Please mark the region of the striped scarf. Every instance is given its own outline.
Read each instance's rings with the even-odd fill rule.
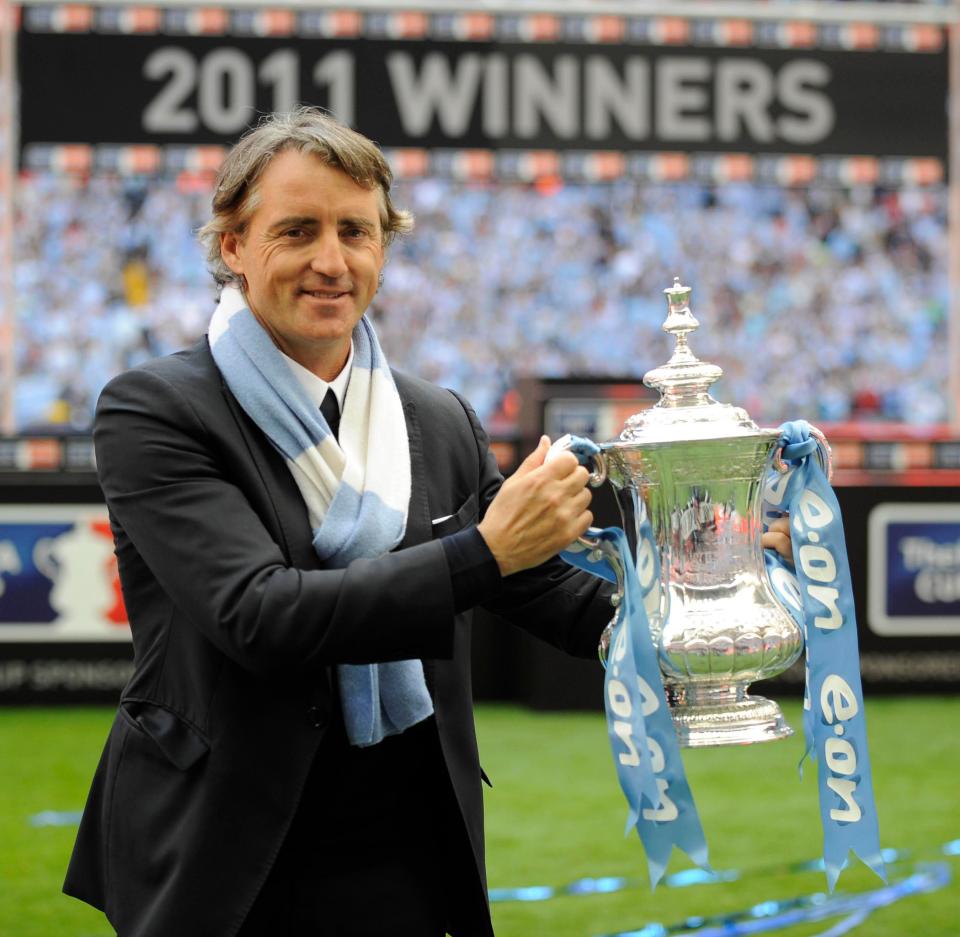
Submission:
[[[378,557],[394,548],[404,537],[411,486],[409,446],[402,403],[373,329],[365,316],[353,331],[354,358],[338,441],[318,408],[310,400],[277,347],[249,309],[240,290],[226,286],[210,323],[208,336],[213,358],[234,397],[284,458],[304,500],[313,535],[313,547],[326,568],[345,568],[353,559]],[[425,719],[433,710],[419,659],[366,665],[338,665],[337,672],[344,722],[349,742],[359,746],[370,746]]]

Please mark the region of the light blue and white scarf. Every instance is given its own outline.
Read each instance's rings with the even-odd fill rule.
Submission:
[[[402,403],[371,324],[364,316],[353,331],[354,357],[338,440],[263,327],[251,313],[240,290],[226,286],[209,325],[208,338],[214,360],[235,398],[284,458],[304,500],[313,535],[313,547],[326,568],[344,568],[355,559],[377,557],[393,549],[404,537],[411,486],[410,454]],[[339,665],[337,671],[344,721],[349,742],[358,746],[370,746],[427,718],[433,710],[420,659],[365,665]]]

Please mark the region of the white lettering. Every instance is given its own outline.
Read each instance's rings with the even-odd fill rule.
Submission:
[[[637,678],[638,686],[641,696],[641,711],[644,717],[647,717],[658,710],[660,703],[658,695],[644,678],[638,675]]]
[[[541,133],[541,118],[547,122],[555,135],[562,138],[575,138],[579,129],[579,64],[573,55],[558,55],[554,61],[553,75],[548,74],[546,65],[533,55],[521,54],[516,57],[514,64],[514,86],[515,132],[519,137],[532,138]]]
[[[843,678],[835,673],[826,677],[821,687],[820,698],[821,711],[827,723],[832,724],[835,718],[839,721],[847,721],[855,716],[859,710],[858,702],[854,692]]]
[[[405,132],[415,136],[426,135],[435,119],[446,136],[458,137],[465,133],[474,110],[480,86],[482,63],[480,55],[470,53],[457,57],[454,67],[445,53],[433,52],[424,55],[419,76],[417,76],[412,54],[404,52],[394,52],[387,55],[387,66],[401,119]]]
[[[629,767],[635,767],[640,765],[640,757],[639,752],[632,738],[632,728],[629,722],[617,720],[613,724],[615,733],[627,748],[627,751],[619,753],[618,757],[620,764]]]
[[[808,528],[815,530],[825,527],[834,520],[834,513],[822,498],[810,489],[805,489],[800,497],[798,505],[799,511],[794,521],[797,530],[802,532],[801,518]]]
[[[313,79],[316,84],[329,86],[328,103],[329,110],[343,123],[353,126],[355,115],[355,92],[354,77],[355,65],[352,53],[344,50],[336,50],[321,58],[315,65]]]
[[[648,750],[650,754],[652,771],[657,775],[664,770],[666,764],[665,760],[665,756],[661,746],[652,736],[648,735],[647,738]]]
[[[624,134],[630,139],[639,140],[649,136],[649,66],[647,61],[637,56],[631,56],[626,63],[623,82],[613,65],[607,58],[593,55],[586,58],[584,75],[586,136],[592,139],[603,139],[611,133],[611,116],[615,117]]]
[[[803,613],[803,606],[802,595],[797,578],[784,567],[776,567],[770,574],[771,581],[779,597],[799,613]]]
[[[807,589],[808,594],[830,611],[829,617],[817,616],[814,620],[814,626],[824,630],[837,630],[844,624],[844,620],[836,603],[839,597],[839,590],[833,587],[810,585]]]
[[[825,745],[825,756],[826,766],[835,773],[843,775],[850,775],[855,772],[857,765],[856,753],[850,742],[841,738],[828,738]]]
[[[941,602],[952,603],[960,601],[960,572],[939,571],[934,569],[927,569],[917,574],[914,580],[914,592],[920,601],[930,604]]]
[[[852,796],[857,787],[856,782],[846,779],[830,777],[826,782],[828,787],[841,797],[846,805],[846,809],[842,810],[835,808],[831,809],[829,815],[832,820],[843,822],[858,822],[862,815],[861,809]]]
[[[251,60],[241,50],[227,47],[213,50],[202,62],[198,87],[198,113],[204,124],[217,133],[235,133],[243,129],[253,116],[255,104],[255,81]]]
[[[608,683],[608,700],[610,708],[616,716],[622,719],[629,719],[632,713],[632,703],[626,687],[621,680],[611,678]]]
[[[492,137],[504,137],[508,132],[509,127],[508,94],[508,67],[507,58],[501,54],[493,54],[488,57],[483,78],[483,98],[482,121],[484,133]]]
[[[661,778],[656,778],[659,792],[660,804],[656,809],[644,808],[642,812],[643,819],[664,822],[674,821],[678,815],[677,807],[667,794],[668,782]]]
[[[756,142],[770,142],[774,140],[774,130],[769,112],[770,105],[774,96],[774,78],[768,66],[756,60],[744,58],[721,59],[716,70],[716,133],[719,139],[728,141],[737,139],[740,135],[742,126]]]
[[[805,575],[812,580],[823,583],[832,582],[836,577],[836,565],[833,557],[828,548],[822,545],[804,544],[799,548],[799,558],[801,567]]]
[[[788,63],[781,69],[777,81],[777,91],[779,99],[783,106],[795,112],[796,116],[784,114],[777,120],[777,130],[784,141],[799,145],[819,142],[826,138],[833,129],[836,117],[833,105],[829,97],[816,88],[823,88],[831,82],[832,75],[828,66],[822,62],[806,59],[800,59]]]
[[[704,114],[708,106],[707,88],[702,84],[710,78],[710,63],[706,58],[669,56],[658,60],[656,67],[656,119],[657,135],[665,141],[702,141],[710,138],[711,131],[710,121]]]

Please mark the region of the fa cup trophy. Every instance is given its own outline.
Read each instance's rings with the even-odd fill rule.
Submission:
[[[772,592],[763,559],[761,497],[765,474],[777,457],[779,430],[760,429],[743,409],[715,401],[708,389],[723,373],[718,366],[698,360],[688,345],[688,335],[700,326],[690,309],[691,290],[677,281],[666,291],[669,312],[662,328],[677,340],[674,352],[668,363],[646,373],[643,382],[661,392],[658,404],[629,418],[618,440],[601,445],[591,482],[595,487],[608,478],[614,489],[637,570],[654,571],[645,604],[679,744],[687,747],[744,744],[792,735],[776,702],[747,693],[750,683],[782,673],[797,659],[804,645],[800,628]],[[643,556],[643,530],[652,531],[655,556]]]

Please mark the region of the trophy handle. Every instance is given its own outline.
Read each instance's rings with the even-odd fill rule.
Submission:
[[[625,572],[622,560],[619,553],[610,542],[597,538],[589,537],[589,530],[587,535],[579,536],[578,541],[590,551],[588,558],[593,562],[599,562],[605,559],[614,572],[617,582],[617,589],[610,597],[610,604],[616,610],[614,615],[601,634],[598,647],[598,655],[601,663],[605,669],[611,639],[613,631],[624,595],[625,585]]]
[[[590,468],[590,474],[588,483],[591,488],[599,488],[607,479],[608,475],[607,462],[603,452],[599,452],[590,457],[594,467]]]
[[[808,424],[811,435],[817,442],[817,447],[815,451],[819,465],[827,479],[832,485],[833,474],[832,449],[824,433],[812,424]],[[777,447],[774,451],[772,462],[775,470],[781,474],[785,474],[789,469],[782,459],[783,447]]]

